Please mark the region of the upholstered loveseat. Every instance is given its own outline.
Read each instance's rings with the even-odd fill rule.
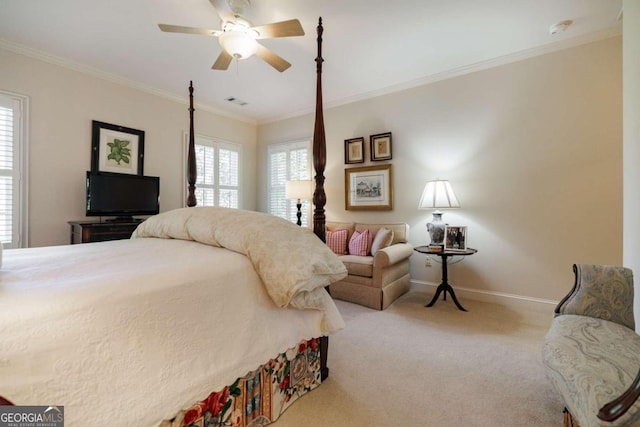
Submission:
[[[348,275],[345,279],[331,284],[330,289],[332,297],[380,310],[384,309],[399,297],[408,291],[410,286],[409,258],[414,250],[408,241],[409,226],[404,223],[382,224],[373,224],[327,221],[326,225],[328,237],[328,241],[334,237],[331,233],[346,234],[346,246],[344,252],[335,251],[348,269]],[[348,253],[349,243],[353,243],[352,238],[364,234],[367,229],[372,246],[366,255],[362,254],[356,255]]]
[[[547,376],[564,401],[565,407],[565,426],[591,427],[596,426],[640,426],[640,336],[634,332],[635,325],[633,311],[633,278],[631,270],[622,267],[589,265],[574,265],[575,283],[573,290],[557,305],[551,327],[544,340],[543,355]]]

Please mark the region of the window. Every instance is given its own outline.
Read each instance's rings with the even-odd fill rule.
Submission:
[[[28,97],[0,91],[0,240],[6,248],[17,248],[26,246],[27,242],[26,225],[27,210],[26,183],[24,179],[27,175],[25,155],[26,151],[27,110]]]
[[[306,180],[311,179],[311,152],[309,139],[290,143],[276,144],[269,146],[268,151],[269,166],[268,171],[268,213],[293,221],[297,221],[297,213],[296,200],[287,200],[285,196],[285,183],[289,180]],[[311,207],[311,201],[302,199],[302,226],[308,227]]]
[[[196,189],[195,193],[197,198],[198,206],[215,206],[237,208],[241,208],[240,175],[241,145],[217,140],[212,138],[195,135],[195,149],[197,169]],[[185,153],[188,149],[188,134],[185,135],[186,146]],[[185,173],[185,190],[188,185]]]

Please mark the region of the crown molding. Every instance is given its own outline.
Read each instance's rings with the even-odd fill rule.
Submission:
[[[185,96],[162,90],[138,81],[131,80],[116,74],[106,72],[90,66],[23,45],[4,39],[0,38],[0,48],[11,52],[55,65],[88,75],[137,90],[179,103],[184,105],[188,105],[188,101]],[[253,125],[257,124],[256,120],[224,110],[217,108],[207,104],[195,103],[199,110],[205,111]]]
[[[622,35],[621,25],[617,27],[576,37],[568,38],[539,47],[525,50],[430,75],[417,79],[339,99],[324,102],[323,108],[329,109],[405,90],[504,65],[602,40]],[[22,55],[66,68],[125,86],[182,104],[187,105],[187,101],[183,96],[147,85],[141,82],[131,80],[115,74],[106,72],[71,60],[0,38],[0,48]],[[262,125],[314,113],[314,107],[299,110],[283,115],[253,119],[205,104],[196,103],[198,109],[253,125]]]
[[[417,87],[492,68],[555,52],[622,35],[621,26],[617,27],[576,37],[568,38],[539,47],[524,50],[449,70],[406,82],[367,92],[323,103],[323,109],[327,109],[345,105]],[[275,117],[271,117],[258,120],[258,125],[266,124],[313,113],[314,109],[310,108]]]

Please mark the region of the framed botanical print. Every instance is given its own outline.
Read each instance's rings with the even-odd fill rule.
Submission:
[[[102,172],[107,172],[138,175],[143,175],[144,145],[144,139],[145,135],[144,131],[93,120],[92,123],[92,145],[91,170],[93,173]]]

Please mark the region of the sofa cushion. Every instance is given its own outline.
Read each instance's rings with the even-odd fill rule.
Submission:
[[[406,243],[408,240],[408,236],[409,226],[405,223],[391,223],[377,224],[355,223],[355,230],[361,232],[366,229],[370,230],[372,238],[377,234],[378,230],[384,227],[394,232],[394,236],[391,244],[402,243]]]
[[[545,337],[543,349],[543,359],[548,377],[562,397],[566,406],[580,426],[638,425],[640,418],[640,411],[631,409],[613,424],[597,419],[597,413],[601,407],[620,395],[632,384],[640,365],[640,337],[631,329],[610,321],[584,316],[567,314],[554,318],[550,329]]]
[[[373,276],[373,257],[371,256],[344,255],[339,257],[347,269],[349,275],[352,275],[364,277],[368,277],[369,278]]]
[[[342,222],[326,221],[326,231],[335,231],[343,229],[347,229],[348,232],[347,237],[347,243],[350,239],[355,229],[355,223],[351,222]]]
[[[365,256],[369,255],[371,247],[371,234],[368,229],[361,232],[356,230],[353,234],[349,242],[349,254],[352,255]]]
[[[335,254],[339,255],[343,255],[347,254],[347,243],[348,229],[343,229],[339,230],[333,231],[326,230],[326,244]]]
[[[373,255],[381,249],[389,246],[393,239],[393,232],[385,227],[381,227],[378,231],[373,239],[370,252]]]

